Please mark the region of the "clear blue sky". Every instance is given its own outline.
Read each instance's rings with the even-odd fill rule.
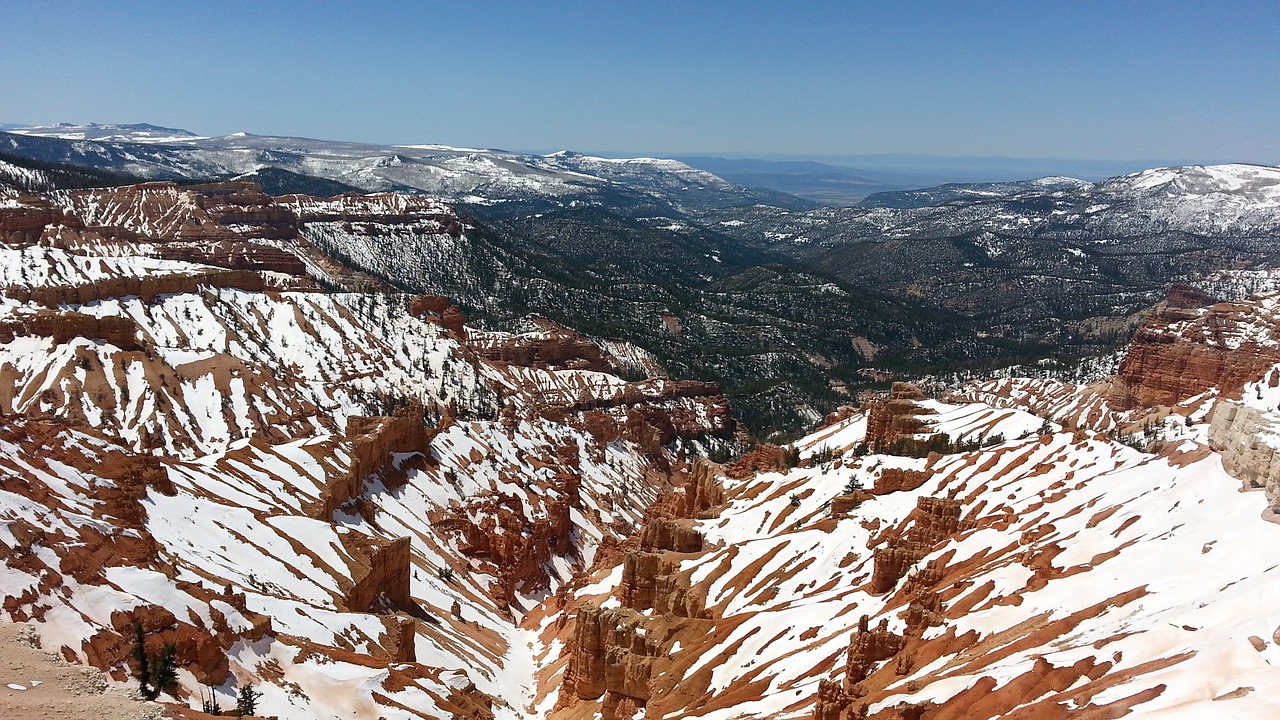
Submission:
[[[655,2],[258,2],[33,2],[0,0],[0,122],[151,122],[211,134],[245,131],[386,143],[438,143],[530,150],[570,149],[614,153],[714,153],[783,154],[914,153],[1091,159],[1162,158],[1280,163],[1280,1],[1236,2],[1013,0],[1006,2]]]

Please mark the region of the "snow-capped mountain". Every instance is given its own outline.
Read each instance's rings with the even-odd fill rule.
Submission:
[[[125,124],[105,124],[91,123],[85,124],[60,123],[50,126],[5,126],[4,131],[25,135],[57,138],[67,140],[87,140],[108,142],[159,143],[183,141],[199,137],[194,133],[181,129],[158,126],[145,123]]]
[[[157,180],[186,180],[236,177],[268,168],[339,182],[366,191],[412,191],[459,202],[483,204],[537,201],[599,204],[674,207],[711,207],[769,201],[797,207],[805,204],[782,194],[748,189],[672,160],[638,158],[617,160],[564,152],[534,155],[497,150],[428,145],[385,146],[290,137],[261,136],[240,132],[218,137],[202,137],[183,131],[144,125],[60,125],[17,129],[0,137],[0,151],[45,161],[90,166]]]

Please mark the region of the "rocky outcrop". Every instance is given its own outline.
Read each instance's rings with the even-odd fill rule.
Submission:
[[[489,589],[490,595],[501,605],[510,605],[518,591],[531,592],[547,587],[546,567],[553,555],[568,553],[571,547],[572,511],[581,508],[581,476],[572,467],[559,472],[552,482],[553,493],[536,496],[533,507],[528,507],[515,495],[496,494],[477,497],[463,507],[454,524],[462,533],[461,551],[497,577],[497,581]],[[515,483],[525,481],[512,476],[507,482]]]
[[[59,344],[68,343],[77,338],[84,338],[109,343],[123,350],[137,351],[142,349],[138,336],[138,326],[132,319],[121,317],[98,317],[75,312],[48,310],[40,310],[19,320],[0,323],[0,343],[12,342],[15,337],[25,336],[46,337]]]
[[[924,446],[917,436],[929,433],[928,424],[924,417],[931,412],[916,403],[926,397],[920,388],[910,383],[895,382],[887,396],[870,404],[865,438],[868,445],[881,451],[904,449],[900,446],[917,444]]]
[[[702,551],[704,541],[693,520],[678,518],[657,518],[646,521],[639,534],[640,540],[639,549],[627,550],[623,556],[623,571],[619,591],[619,598],[623,606],[641,611],[652,609],[660,614],[688,618],[705,617],[705,593],[691,586],[687,574],[680,574],[680,563],[684,556]]]
[[[440,233],[458,238],[465,231],[462,221],[443,203],[427,196],[392,193],[347,193],[328,198],[320,198],[304,195],[286,195],[275,198],[278,203],[292,211],[303,225],[310,223],[342,223],[350,233],[358,230],[357,225],[373,222],[384,225],[432,226]]]
[[[645,523],[636,535],[625,542],[622,557],[622,578],[616,594],[623,607],[608,609],[589,604],[579,605],[572,639],[566,651],[569,661],[564,678],[559,708],[578,700],[600,700],[602,717],[607,720],[629,718],[648,705],[655,695],[654,682],[670,663],[663,649],[671,623],[708,620],[705,589],[690,586],[689,574],[680,570],[682,560],[704,549],[704,540],[692,518],[708,515],[724,498],[714,466],[702,459],[678,473],[676,488],[649,509]]]
[[[862,700],[868,693],[871,675],[890,667],[894,676],[906,676],[919,665],[918,647],[926,629],[943,623],[941,598],[932,588],[943,579],[946,561],[939,560],[921,568],[905,582],[895,600],[905,598],[906,606],[900,613],[906,624],[901,634],[890,631],[888,617],[882,617],[876,627],[871,627],[869,617],[863,614],[848,646],[843,681],[821,680],[814,709],[814,720],[850,720],[867,717],[866,703]],[[917,505],[904,522],[906,531],[889,535],[886,546],[875,549],[871,591],[884,594],[894,589],[909,570],[942,541],[973,524],[962,520],[963,507],[959,500],[924,496],[917,499]],[[890,711],[888,715],[879,714],[875,717],[920,717],[916,715],[895,715]],[[880,689],[882,682],[872,686]]]
[[[864,615],[860,617],[858,629],[852,634],[847,652],[844,682],[821,680],[814,715],[815,720],[842,720],[855,717],[865,717],[863,710],[856,705],[865,692],[859,686],[867,678],[875,664],[894,657],[902,651],[906,643],[906,637],[888,631],[888,618],[883,618],[875,628],[870,627],[868,616]]]
[[[1215,387],[1225,396],[1236,395],[1244,384],[1258,379],[1280,360],[1280,298],[1273,294],[1233,303],[1220,303],[1204,309],[1169,308],[1155,316],[1137,331],[1113,383],[1110,400],[1114,409],[1125,410],[1173,405]]]
[[[671,512],[672,518],[713,518],[714,508],[724,502],[724,489],[716,466],[698,456],[686,471],[676,474],[676,491],[663,506]]]
[[[788,467],[788,455],[786,449],[773,444],[766,443],[752,449],[730,464],[725,469],[725,474],[729,477],[735,479],[743,479],[759,473],[785,471]]]
[[[247,610],[244,595],[228,588],[221,593],[190,583],[179,583],[181,591],[210,603],[209,622],[193,613],[180,618],[164,607],[153,605],[142,605],[127,611],[118,610],[111,613],[111,630],[104,629],[85,642],[82,652],[90,665],[108,669],[117,682],[129,679],[125,670],[130,664],[136,627],[142,629],[146,649],[153,656],[159,656],[166,645],[172,645],[177,666],[190,672],[200,684],[219,685],[231,678],[227,649],[239,642],[252,643],[265,639],[273,633],[271,617]],[[231,607],[241,617],[231,620],[215,608],[219,602]]]
[[[1272,513],[1280,513],[1280,416],[1239,402],[1220,401],[1215,407],[1210,420],[1209,437],[1212,448],[1220,453],[1224,469],[1244,483],[1246,487],[1265,490],[1269,508]],[[1271,377],[1280,376],[1280,371],[1272,370]]]
[[[668,551],[679,553],[697,553],[703,549],[703,538],[694,521],[687,519],[659,519],[645,524],[641,534],[641,546],[644,550],[653,552]]]
[[[858,630],[851,637],[846,664],[846,684],[852,686],[864,680],[875,663],[892,657],[902,650],[905,637],[888,631],[888,619],[883,617],[876,628],[869,628],[869,617],[864,615],[860,618]]]
[[[575,649],[570,657],[563,688],[578,699],[602,701],[602,717],[606,720],[614,720],[627,717],[648,703],[652,695],[651,681],[665,671],[670,663],[663,649],[666,638],[665,625],[629,608],[604,609],[584,604],[578,610],[572,643]]]
[[[599,346],[592,340],[575,331],[542,318],[536,318],[532,321],[537,326],[535,330],[512,335],[476,334],[469,341],[469,345],[482,357],[494,362],[547,369],[570,369],[606,372],[610,370]]]
[[[0,241],[10,244],[21,245],[32,244],[40,240],[48,227],[65,227],[82,228],[83,224],[78,218],[65,212],[44,198],[26,194],[17,196],[14,207],[7,207],[0,211]]]
[[[424,459],[430,457],[428,446],[434,434],[425,426],[419,406],[409,406],[395,416],[349,417],[346,430],[351,449],[351,463],[349,472],[328,477],[313,516],[322,519],[330,518],[339,507],[358,496],[366,478],[371,475],[381,473],[394,475],[397,469],[392,465],[392,453],[420,453]],[[390,476],[384,479],[394,481]]]
[[[923,486],[932,476],[932,472],[928,470],[913,470],[901,468],[885,468],[874,481],[873,494],[882,495],[894,492],[916,490]]]
[[[460,308],[450,303],[449,299],[442,296],[430,295],[416,295],[410,297],[407,307],[410,314],[446,328],[452,332],[455,337],[465,337],[464,327],[465,317]]]
[[[837,496],[831,500],[830,511],[831,518],[841,518],[848,517],[852,511],[868,500],[875,496],[871,493],[864,490],[857,490],[857,491]]]
[[[871,592],[879,594],[889,592],[915,563],[928,554],[937,543],[972,525],[961,520],[963,507],[959,500],[923,496],[917,499],[917,505],[905,522],[909,525],[906,531],[896,536],[890,536],[885,546],[874,549],[874,564],[871,582]]]
[[[340,584],[343,594],[341,601],[341,609],[357,612],[364,612],[392,608],[406,608],[412,606],[410,594],[410,539],[406,537],[385,540],[353,532],[346,532],[339,535],[346,550],[353,560],[350,566],[350,585]]]
[[[9,286],[4,288],[4,295],[19,302],[32,302],[48,306],[85,304],[103,300],[135,296],[150,304],[160,295],[197,292],[201,287],[241,289],[250,292],[262,292],[269,288],[296,290],[315,289],[308,281],[298,277],[284,286],[270,285],[262,273],[248,270],[210,270],[186,274],[174,274],[143,277],[118,277],[74,285],[56,285],[35,287]]]

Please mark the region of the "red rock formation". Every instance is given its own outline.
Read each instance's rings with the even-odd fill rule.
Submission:
[[[410,596],[410,539],[406,537],[392,540],[384,540],[353,532],[339,533],[344,549],[357,561],[350,566],[352,582],[350,586],[340,583],[343,594],[341,609],[358,612],[372,611],[386,607],[403,608],[412,606],[413,601]]]
[[[646,523],[641,533],[641,547],[647,551],[670,551],[680,553],[694,553],[701,552],[703,548],[703,537],[696,527],[696,523],[688,519],[659,519]]]
[[[623,571],[618,593],[623,606],[639,610],[643,610],[654,606],[657,579],[661,576],[669,574],[677,568],[678,562],[665,561],[662,553],[630,551],[623,556]]]
[[[1115,409],[1124,410],[1172,405],[1215,387],[1228,396],[1236,394],[1245,383],[1259,379],[1272,366],[1280,361],[1280,318],[1276,315],[1274,298],[1263,297],[1236,303],[1222,303],[1200,310],[1169,308],[1154,317],[1136,332],[1112,386],[1111,403]]]
[[[852,634],[847,654],[845,679],[843,683],[829,680],[820,680],[817,700],[814,711],[814,720],[849,720],[866,717],[864,704],[858,701],[866,694],[860,683],[867,679],[875,663],[892,658],[904,649],[906,642],[906,637],[889,632],[885,618],[874,628],[869,627],[869,618],[865,615],[860,617],[858,629]]]
[[[51,337],[56,343],[65,344],[77,338],[86,338],[109,343],[124,350],[141,350],[137,335],[138,331],[136,323],[128,318],[113,316],[101,318],[80,313],[50,310],[40,310],[17,321],[0,323],[0,343],[8,343],[18,336]]]
[[[705,608],[705,592],[690,588],[688,578],[679,574],[680,555],[702,552],[704,540],[692,521],[687,519],[655,518],[646,521],[639,534],[640,540],[639,549],[624,550],[622,579],[619,588],[619,597],[623,605],[636,610],[655,609],[662,614],[683,617],[703,617]]]
[[[463,535],[462,552],[472,558],[486,561],[485,569],[498,577],[497,583],[490,587],[490,593],[500,604],[510,604],[518,590],[529,592],[546,587],[548,581],[544,569],[553,554],[568,552],[572,525],[570,518],[571,510],[580,506],[579,490],[581,478],[573,473],[564,473],[555,480],[558,492],[535,500],[534,517],[527,517],[521,499],[511,495],[484,496],[475,498],[461,510],[458,525]]]
[[[535,331],[510,335],[482,335],[471,340],[469,344],[480,356],[493,361],[523,366],[556,369],[576,369],[606,372],[611,369],[602,354],[600,347],[593,341],[574,330],[562,326],[543,318],[536,318],[531,321],[538,327]]]
[[[927,422],[921,417],[931,412],[918,405],[916,401],[925,399],[924,393],[915,385],[903,382],[895,382],[889,394],[882,399],[870,403],[866,436],[866,442],[874,448],[885,448],[897,444],[918,442],[914,436],[928,432]]]
[[[851,512],[864,502],[875,496],[872,493],[864,490],[860,490],[852,493],[844,494],[831,499],[830,513],[832,517],[837,518],[847,517]]]
[[[60,285],[35,287],[9,286],[4,288],[5,296],[20,302],[32,302],[48,306],[83,304],[109,299],[136,296],[149,303],[164,294],[193,293],[203,287],[240,289],[251,292],[263,292],[269,288],[266,278],[259,272],[247,270],[208,270],[189,274],[171,274],[146,277],[118,277],[76,285]],[[314,289],[309,281],[298,277],[286,287],[276,289],[303,290]]]
[[[883,618],[875,629],[869,629],[869,617],[864,615],[860,618],[858,630],[852,635],[846,663],[846,688],[850,688],[865,679],[874,663],[890,658],[897,654],[904,647],[904,637],[888,631],[888,618]]]
[[[420,407],[410,406],[394,416],[348,417],[347,434],[351,447],[352,458],[349,472],[328,478],[322,492],[319,504],[312,514],[319,519],[329,519],[340,506],[358,496],[366,478],[376,473],[393,473],[392,453],[421,453],[425,459],[430,457],[428,446],[434,433],[425,426]]]
[[[961,518],[963,508],[959,500],[919,496],[916,507],[905,521],[911,525],[900,537],[891,538],[887,546],[875,549],[871,591],[875,593],[884,593],[894,588],[909,568],[927,554],[939,542],[966,527]]]
[[[933,473],[928,470],[919,471],[900,468],[885,468],[880,475],[876,478],[872,492],[876,495],[884,495],[892,492],[916,490],[928,481]]]
[[[670,663],[662,649],[666,638],[665,623],[651,620],[629,608],[604,609],[583,604],[578,609],[569,662],[565,675],[564,687],[568,695],[582,699],[602,699],[602,715],[605,720],[614,720],[645,706],[652,696],[651,681],[662,673]],[[561,703],[571,699],[565,696]]]
[[[759,473],[770,472],[780,472],[788,470],[787,451],[779,446],[766,443],[750,450],[725,468],[725,474],[729,477],[735,479],[743,479]]]
[[[127,679],[124,668],[129,666],[133,647],[135,627],[142,627],[146,650],[153,656],[159,655],[166,645],[173,645],[178,666],[192,673],[201,684],[221,685],[231,677],[226,649],[239,642],[257,642],[272,634],[271,618],[244,609],[244,595],[218,594],[204,587],[188,583],[179,583],[179,589],[203,601],[221,600],[233,606],[249,624],[242,626],[237,622],[233,628],[226,617],[214,607],[210,608],[211,626],[194,614],[180,620],[162,606],[143,605],[128,611],[116,611],[111,614],[112,629],[101,631],[87,641],[82,649],[89,664],[110,670],[117,682]]]
[[[133,243],[143,239],[159,243],[155,250],[158,257],[196,262],[235,269],[269,270],[299,276],[306,276],[306,266],[297,255],[279,246],[276,241],[290,242],[298,237],[298,217],[250,182],[230,182],[207,185],[180,187],[172,183],[159,182],[114,188],[71,191],[62,196],[69,212],[109,241]]]
[[[42,197],[30,195],[21,195],[18,200],[23,206],[0,210],[0,240],[6,243],[18,245],[34,244],[40,240],[47,227],[56,226],[64,226],[81,229],[84,225],[75,217],[66,213]]]
[[[835,425],[846,420],[860,412],[859,408],[849,405],[842,405],[832,412],[825,416],[815,431],[827,427]]]

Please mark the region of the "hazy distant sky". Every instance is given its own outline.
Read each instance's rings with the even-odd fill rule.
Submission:
[[[1004,2],[709,2],[564,2],[92,2],[0,0],[0,122],[150,122],[212,135],[240,131],[388,143],[434,143],[546,151],[561,149],[622,153],[848,154],[893,152],[1089,159],[1163,158],[1280,163],[1280,1],[1230,2],[1023,0]]]

